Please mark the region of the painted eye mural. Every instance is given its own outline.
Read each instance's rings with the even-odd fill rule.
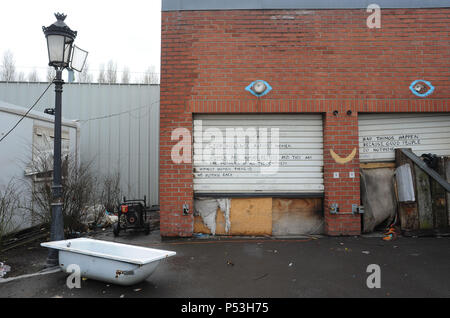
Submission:
[[[413,94],[419,97],[425,97],[431,94],[432,94],[435,89],[435,88],[429,81],[423,80],[415,80],[409,87]]]
[[[272,89],[272,87],[266,81],[262,80],[258,80],[253,82],[248,86],[247,85],[246,90],[258,97],[261,97],[269,93]]]

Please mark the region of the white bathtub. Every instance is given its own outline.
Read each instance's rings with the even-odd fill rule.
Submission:
[[[96,240],[85,238],[41,243],[41,246],[58,250],[60,267],[65,273],[68,266],[74,264],[79,266],[82,277],[127,286],[138,283],[146,279],[152,274],[159,264],[161,260],[177,254],[175,252],[123,244],[112,242]]]

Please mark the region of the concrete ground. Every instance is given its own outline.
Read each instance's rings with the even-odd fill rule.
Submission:
[[[177,255],[164,261],[147,281],[131,287],[122,287],[91,280],[82,280],[81,289],[67,289],[66,284],[66,274],[61,272],[20,279],[0,284],[0,297],[117,297],[191,297],[236,297],[241,298],[270,297],[450,297],[450,238],[401,238],[392,242],[383,242],[380,237],[361,237],[273,239],[269,238],[195,239],[161,241],[158,231],[149,236],[125,233],[115,240],[109,230],[94,238],[176,251]],[[6,278],[22,274],[34,272],[45,263],[47,251],[35,245],[0,256],[0,261],[4,261],[13,268]],[[369,264],[378,264],[381,269],[381,289],[369,289],[365,283],[369,275],[366,271]],[[16,265],[21,272],[13,272]]]

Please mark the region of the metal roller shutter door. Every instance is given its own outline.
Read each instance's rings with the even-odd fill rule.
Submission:
[[[194,115],[194,190],[195,194],[208,193],[233,193],[237,194],[268,193],[320,193],[324,192],[323,171],[323,124],[321,115],[290,114],[222,115]],[[226,162],[223,154],[216,157],[217,161],[205,161],[203,156],[205,147],[229,147],[245,149],[245,154],[249,155],[249,137],[245,143],[236,143],[232,146],[231,138],[226,138],[228,128],[241,129],[245,130],[252,129],[256,130],[258,139],[258,149],[265,149],[259,145],[263,139],[260,130],[266,128],[268,133],[269,150],[271,146],[271,129],[279,129],[279,167],[276,173],[267,175],[261,174],[260,166],[246,163]],[[205,132],[219,130],[223,136],[223,141],[213,145],[213,138],[205,138]],[[265,165],[269,164],[263,156],[261,162]]]
[[[411,148],[415,154],[419,156],[425,153],[430,153],[443,156],[450,155],[450,114],[446,113],[436,114],[413,113],[397,114],[359,114],[359,136],[360,158],[360,162],[380,162],[395,161],[395,148]]]

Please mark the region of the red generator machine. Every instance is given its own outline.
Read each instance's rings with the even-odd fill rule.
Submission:
[[[147,236],[150,232],[150,222],[148,222],[147,215],[150,211],[150,209],[147,205],[145,196],[143,200],[128,200],[124,197],[123,203],[119,206],[118,217],[118,222],[114,224],[113,229],[114,236],[118,236],[121,230],[125,231],[129,229],[136,231],[143,231]]]

